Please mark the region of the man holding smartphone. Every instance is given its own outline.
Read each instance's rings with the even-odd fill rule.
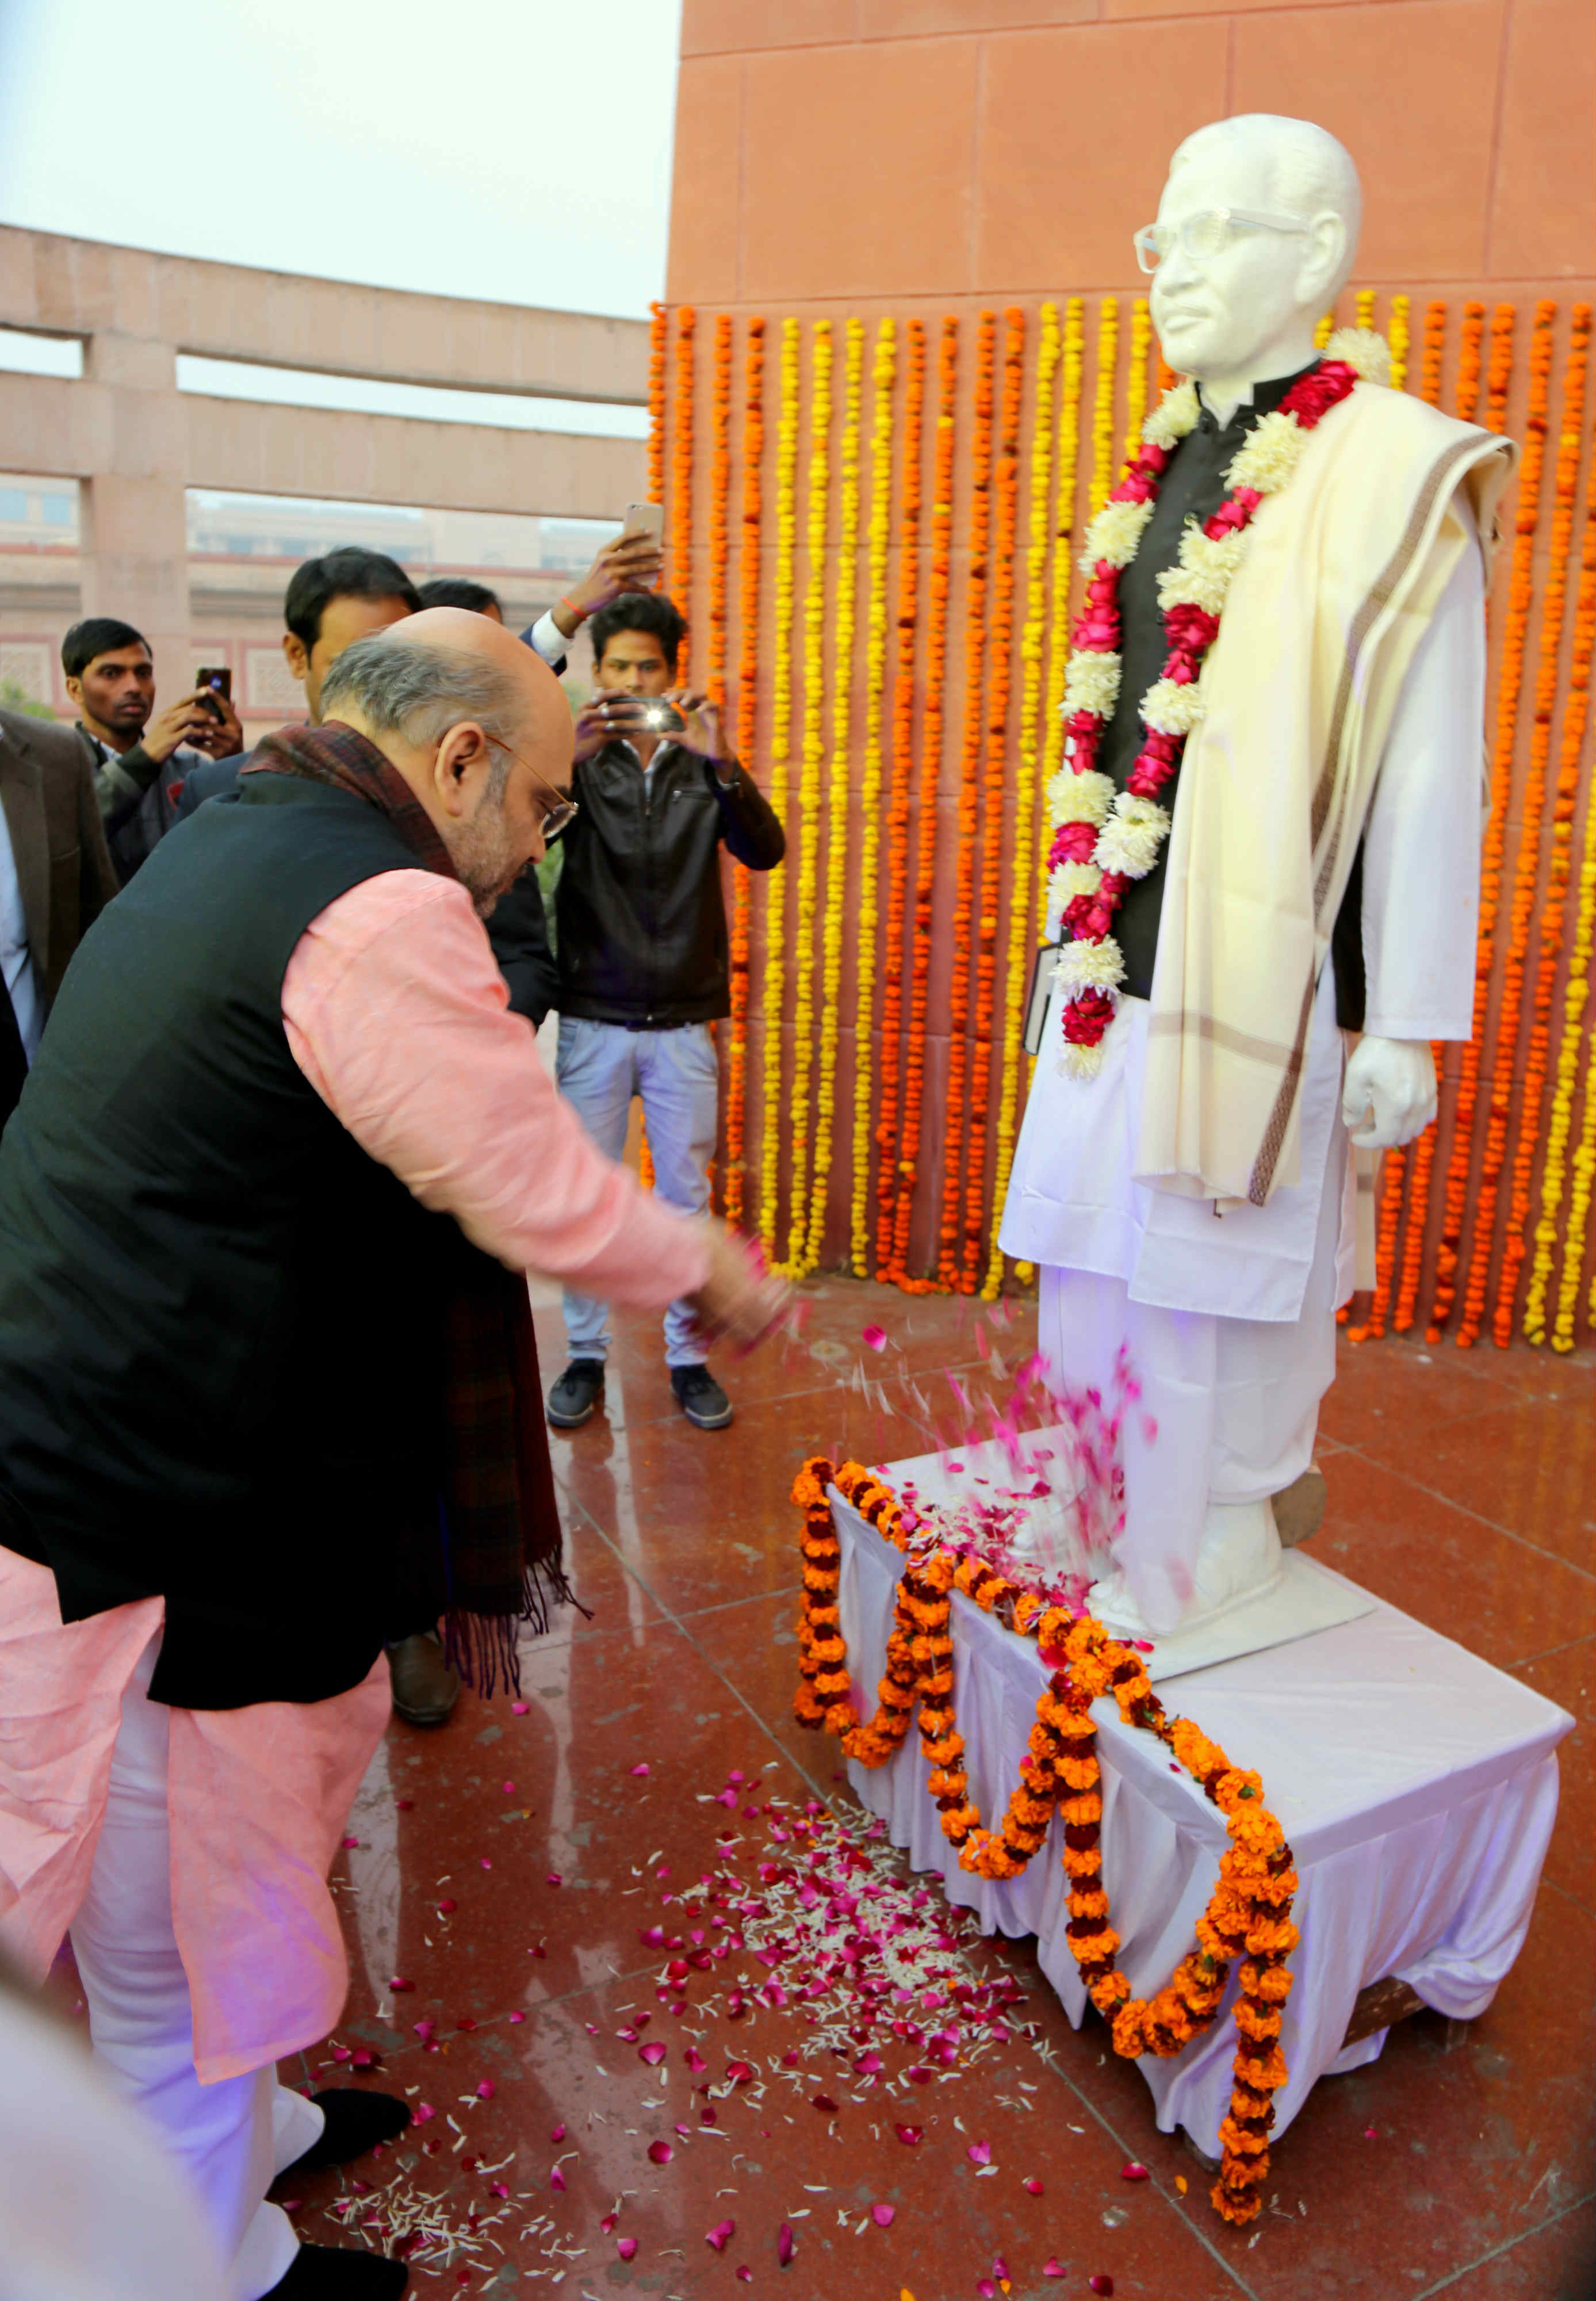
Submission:
[[[701,694],[674,683],[684,619],[671,600],[648,591],[620,595],[590,619],[596,692],[577,720],[571,791],[578,811],[560,837],[564,859],[556,899],[559,1086],[599,1147],[618,1159],[624,1146],[632,1095],[641,1096],[657,1193],[668,1205],[694,1213],[706,1206],[718,1118],[718,1062],[711,1025],[730,1012],[729,953],[720,848],[753,870],[773,869],[784,857],[784,832],[770,806],[724,741],[718,710]],[[569,1286],[564,1299],[570,1361],[547,1397],[548,1419],[571,1429],[590,1419],[603,1394],[609,1334],[603,1303]],[[687,1305],[674,1302],[664,1317],[665,1356],[673,1394],[696,1427],[719,1429],[732,1420],[732,1406],[706,1366],[706,1348]]]
[[[157,715],[153,657],[141,633],[115,617],[92,617],[72,625],[63,642],[63,664],[68,694],[79,709],[78,732],[90,754],[102,821],[119,881],[126,885],[176,818],[177,804],[188,774],[204,760],[231,757],[244,750],[242,731],[229,694],[216,689],[213,674]]]

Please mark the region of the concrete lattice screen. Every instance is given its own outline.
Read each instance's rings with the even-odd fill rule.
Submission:
[[[1515,494],[1505,503],[1491,613],[1492,666],[1485,732],[1507,799],[1495,926],[1472,1121],[1458,1135],[1461,1049],[1447,1049],[1440,1125],[1422,1162],[1410,1150],[1383,1177],[1384,1288],[1377,1324],[1425,1329],[1449,1252],[1458,1256],[1447,1337],[1514,1334],[1521,1327],[1539,1221],[1549,1223],[1548,1333],[1556,1314],[1572,1200],[1581,1265],[1573,1337],[1588,1336],[1592,1249],[1577,1208],[1590,1191],[1591,1041],[1568,996],[1584,866],[1588,911],[1593,828],[1589,731],[1570,665],[1591,647],[1592,539],[1589,415],[1567,431],[1574,300],[1474,304],[1481,354],[1475,417],[1525,439],[1535,359],[1550,374],[1538,512],[1520,542]],[[928,704],[924,659],[932,585],[940,313],[921,304],[926,354],[916,626],[898,630],[907,317],[898,317],[889,472],[880,471],[871,440],[879,305],[864,329],[851,632],[838,657],[838,615],[848,451],[847,311],[830,308],[831,409],[823,445],[823,502],[815,501],[815,306],[799,318],[791,520],[792,637],[780,1088],[767,1093],[765,885],[753,882],[746,1050],[745,1211],[781,1255],[804,1226],[831,1268],[850,1260],[857,1096],[870,1097],[867,1271],[881,1276],[874,1245],[882,999],[876,983],[868,1041],[856,1038],[871,515],[882,483],[890,489],[875,974],[883,964],[890,870],[886,824],[895,786],[910,786],[904,967],[906,1011],[913,965],[913,891]],[[1013,906],[1040,921],[1047,715],[1041,718],[1032,842],[1038,866],[1017,885],[1013,870],[1024,693],[1030,504],[1042,298],[1011,305],[1024,331],[1011,609],[990,546],[975,586],[985,605],[982,644],[968,651],[978,311],[959,311],[948,634],[935,799],[934,888],[926,998],[923,1115],[907,1275],[935,1276],[948,1179],[983,1227],[975,1284],[986,1279],[1005,1075],[1004,1025]],[[734,720],[741,704],[740,666],[757,665],[752,766],[770,786],[780,558],[783,314],[764,314],[763,439],[756,497],[748,498],[744,446],[750,314],[698,308],[669,313],[656,369],[657,469],[666,475],[671,589],[691,608],[694,679],[719,656]],[[1107,412],[1116,477],[1133,400],[1157,393],[1156,353],[1129,297],[1085,297],[1073,507],[1062,522],[1055,501],[1042,585],[1050,600],[1061,523],[1078,538],[1106,464],[1093,423]],[[995,851],[999,902],[989,1038],[973,1007],[962,1033],[949,1033],[961,821],[973,888]],[[806,1200],[813,1190],[810,1142],[824,1082],[815,1046],[823,1019],[828,875],[844,898],[830,957],[839,971],[830,1173],[813,1222],[794,1221],[794,1168]],[[1419,290],[1395,307],[1408,333],[1405,387],[1423,388],[1426,321],[1441,350],[1440,406],[1456,408],[1469,303]],[[1577,1074],[1558,1206],[1542,1209],[1545,1147],[1566,1030],[1576,1033]],[[967,711],[991,717],[991,671],[1003,647],[1012,661],[1001,741],[1001,813],[990,805],[990,749],[964,743]],[[1523,648],[1519,699],[1502,717],[1502,655],[1517,563]],[[739,619],[753,503],[758,506],[759,616],[751,650]],[[895,741],[892,687],[900,657],[915,665],[912,741]],[[1563,924],[1542,946],[1559,813],[1567,871]],[[1392,292],[1345,296],[1337,319],[1391,326]],[[969,1113],[984,1080],[990,1114],[977,1175],[970,1167]],[[1045,704],[1065,631],[1050,621],[1034,673]],[[994,454],[999,452],[1006,310],[995,310]],[[1057,380],[1045,409],[1057,474],[1063,409]],[[1549,1075],[1526,1120],[1533,1033]],[[960,1135],[949,1162],[945,1114],[962,1072]],[[815,1002],[814,1032],[794,1031],[806,966]],[[776,1132],[777,1202],[761,1191],[770,1128]],[[806,843],[813,878],[813,916],[799,925]],[[1524,1238],[1525,1260],[1503,1284],[1509,1235]],[[1132,389],[1132,341],[1147,345],[1142,386]],[[1575,745],[1577,790],[1568,785],[1568,743]],[[1013,1099],[1024,1107],[1023,1055]]]

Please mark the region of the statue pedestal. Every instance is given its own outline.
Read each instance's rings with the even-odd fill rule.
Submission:
[[[1151,1653],[1144,1657],[1149,1679],[1156,1684],[1230,1660],[1291,1642],[1374,1612],[1376,1601],[1295,1549],[1283,1553],[1280,1572],[1266,1589],[1229,1604],[1224,1611],[1162,1638],[1153,1637]],[[1118,1636],[1111,1620],[1105,1626]]]

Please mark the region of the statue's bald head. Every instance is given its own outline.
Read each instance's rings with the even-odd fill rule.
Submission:
[[[491,618],[460,607],[437,607],[418,613],[352,644],[330,666],[322,690],[322,719],[347,724],[374,744],[411,785],[450,850],[457,872],[485,912],[526,863],[541,854],[543,807],[568,780],[573,747],[570,713],[556,677],[531,648]]]
[[[1209,123],[1186,138],[1173,154],[1168,172],[1172,183],[1186,165],[1218,163],[1233,172],[1238,188],[1233,205],[1266,207],[1308,221],[1328,213],[1341,220],[1345,235],[1340,271],[1329,284],[1326,303],[1332,302],[1352,272],[1361,224],[1361,186],[1351,155],[1337,138],[1315,123],[1284,115],[1249,113]]]

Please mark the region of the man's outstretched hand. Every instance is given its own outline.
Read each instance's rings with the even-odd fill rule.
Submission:
[[[783,1319],[793,1291],[787,1283],[769,1274],[755,1244],[719,1223],[711,1223],[706,1233],[710,1256],[710,1274],[705,1284],[691,1299],[701,1327],[709,1340],[727,1339],[746,1353],[769,1336]]]

